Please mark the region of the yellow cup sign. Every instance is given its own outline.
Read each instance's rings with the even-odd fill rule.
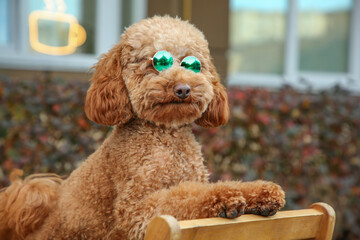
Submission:
[[[77,19],[72,15],[65,13],[65,2],[57,0],[56,2],[58,6],[57,11],[54,11],[54,5],[49,4],[49,0],[45,2],[47,9],[45,10],[37,10],[30,13],[29,18],[29,34],[30,44],[33,49],[44,54],[55,55],[68,55],[74,53],[76,49],[84,43],[86,39],[86,30],[79,24]]]

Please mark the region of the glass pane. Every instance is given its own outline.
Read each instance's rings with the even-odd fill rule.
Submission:
[[[0,0],[0,45],[7,45],[9,42],[9,24],[10,26],[9,15],[10,9],[9,4],[9,0]]]
[[[238,72],[259,73],[283,73],[284,50],[286,23],[287,0],[258,0],[254,1],[246,0],[230,0],[230,38],[229,71],[230,74]]]
[[[86,53],[90,54],[94,53],[95,45],[95,0],[29,0],[29,35],[31,50],[51,55],[67,55],[77,53]]]
[[[69,43],[68,35],[70,26],[71,25],[67,22],[62,22],[51,20],[47,20],[39,19],[38,21],[39,41],[40,43],[49,45],[50,46],[58,47],[67,46]]]
[[[349,36],[350,14],[352,6],[352,0],[300,0],[299,5],[300,11],[298,25],[299,23],[300,53],[300,70],[305,71],[338,72],[347,72]]]

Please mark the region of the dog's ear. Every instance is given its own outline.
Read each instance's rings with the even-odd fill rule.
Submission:
[[[226,90],[224,86],[220,82],[219,76],[213,64],[211,62],[210,67],[210,71],[213,77],[212,81],[214,94],[212,101],[209,104],[206,110],[199,119],[196,120],[195,123],[203,127],[208,128],[217,127],[226,124],[229,118],[229,109]]]
[[[126,87],[121,75],[122,67],[121,56],[123,48],[120,42],[119,44],[109,51],[109,53],[103,55],[97,64],[93,67],[95,70],[94,74],[91,80],[91,85],[87,93],[85,104],[85,113],[89,119],[97,123],[110,126],[124,124],[130,120],[133,116],[132,110]]]

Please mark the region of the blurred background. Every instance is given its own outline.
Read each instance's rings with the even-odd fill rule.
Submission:
[[[307,208],[310,204],[319,201],[327,202],[335,208],[337,216],[334,239],[360,239],[360,7],[360,0],[182,0],[0,0],[0,188],[9,185],[8,175],[15,168],[24,169],[26,175],[36,172],[54,172],[66,176],[101,144],[112,129],[91,123],[83,113],[84,99],[91,75],[89,68],[118,41],[125,28],[133,23],[156,14],[178,16],[192,23],[204,32],[209,42],[210,50],[223,81],[227,85],[232,116],[227,126],[215,129],[203,129],[194,125],[194,132],[203,146],[203,151],[212,181],[234,179],[248,180],[263,179],[279,183],[287,193],[287,209]]]

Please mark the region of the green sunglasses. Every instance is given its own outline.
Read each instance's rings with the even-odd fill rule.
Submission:
[[[173,58],[171,54],[169,52],[165,51],[160,51],[156,53],[155,53],[153,57],[152,59],[151,57],[153,67],[159,72],[165,70],[169,68],[173,65]],[[182,60],[180,65],[186,69],[190,70],[196,73],[200,72],[201,68],[201,64],[200,62],[196,57],[192,56],[187,56]]]

